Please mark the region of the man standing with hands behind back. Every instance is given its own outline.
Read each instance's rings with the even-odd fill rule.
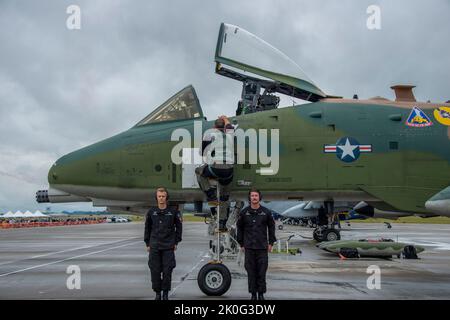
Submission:
[[[268,252],[272,250],[273,243],[276,242],[275,231],[275,223],[271,211],[267,208],[260,205],[261,195],[260,190],[252,189],[248,195],[250,205],[241,211],[237,223],[237,240],[241,247],[241,250],[245,251],[245,266],[248,276],[248,285],[251,296],[251,300],[264,300],[264,294],[266,291],[266,273],[268,266]]]
[[[157,207],[150,208],[146,217],[144,238],[149,254],[149,259],[148,263],[151,273],[152,289],[156,292],[155,300],[161,300],[161,290],[163,293],[162,300],[168,300],[168,293],[171,288],[171,280],[172,272],[176,265],[175,256],[174,252],[177,248],[177,244],[182,240],[182,219],[179,211],[168,207],[168,201],[169,195],[166,189],[161,187],[156,190],[155,195],[157,203]]]

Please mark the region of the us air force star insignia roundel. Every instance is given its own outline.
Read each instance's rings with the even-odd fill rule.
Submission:
[[[338,159],[344,162],[351,162],[356,161],[359,157],[361,153],[368,153],[372,152],[372,145],[364,145],[360,144],[357,140],[351,137],[344,137],[339,139],[335,145],[324,145],[324,153],[335,153]]]

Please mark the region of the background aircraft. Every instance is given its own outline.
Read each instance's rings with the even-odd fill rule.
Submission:
[[[350,202],[339,202],[334,204],[334,212],[336,215],[337,219],[334,224],[340,226],[340,221],[346,221],[347,223],[351,220],[363,220],[369,218],[379,218],[395,220],[401,217],[414,215],[409,213],[392,211],[385,211],[374,208],[363,201],[358,203]],[[319,209],[324,207],[323,202],[311,201],[302,201],[280,213],[280,218],[283,224],[307,226],[315,228],[320,224],[318,219],[319,213]],[[431,217],[436,215],[417,215],[421,217]],[[384,223],[391,229],[391,224],[387,222]],[[278,226],[279,230],[283,228],[282,226]]]

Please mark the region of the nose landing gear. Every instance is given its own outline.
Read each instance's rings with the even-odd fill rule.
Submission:
[[[223,257],[231,259],[236,258],[239,248],[235,236],[236,232],[233,228],[244,202],[236,202],[233,212],[229,216],[226,224],[228,228],[221,228],[219,222],[221,206],[217,206],[217,212],[215,218],[210,224],[210,234],[214,236],[214,238],[210,240],[210,253],[213,259],[203,266],[200,270],[197,276],[197,282],[199,287],[202,292],[209,296],[220,296],[226,293],[230,288],[232,279],[230,270],[227,267],[222,261]],[[217,199],[220,199],[220,186],[217,184]]]
[[[339,229],[336,229],[335,226],[336,218],[340,229],[339,216],[334,213],[334,201],[324,201],[324,208],[319,209],[319,218],[318,216],[319,226],[313,231],[313,237],[317,242],[330,241],[337,241],[341,239],[340,233]]]

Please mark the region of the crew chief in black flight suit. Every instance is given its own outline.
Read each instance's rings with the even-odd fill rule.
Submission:
[[[272,250],[272,245],[276,242],[275,231],[275,223],[271,211],[267,208],[260,205],[261,195],[260,191],[253,189],[248,194],[250,205],[241,211],[237,223],[237,240],[241,247],[241,250],[245,251],[245,266],[248,276],[248,285],[251,296],[251,300],[264,300],[264,294],[266,291],[266,273],[268,266],[268,252]]]
[[[182,219],[179,211],[167,206],[169,195],[166,189],[161,187],[156,190],[155,195],[158,207],[151,207],[147,213],[145,227],[144,239],[149,255],[149,259],[148,263],[151,273],[152,289],[156,292],[155,300],[161,300],[161,291],[163,292],[162,296],[162,300],[168,300],[168,293],[171,288],[171,280],[172,272],[176,265],[175,256],[174,252],[177,248],[177,244],[182,240]]]

